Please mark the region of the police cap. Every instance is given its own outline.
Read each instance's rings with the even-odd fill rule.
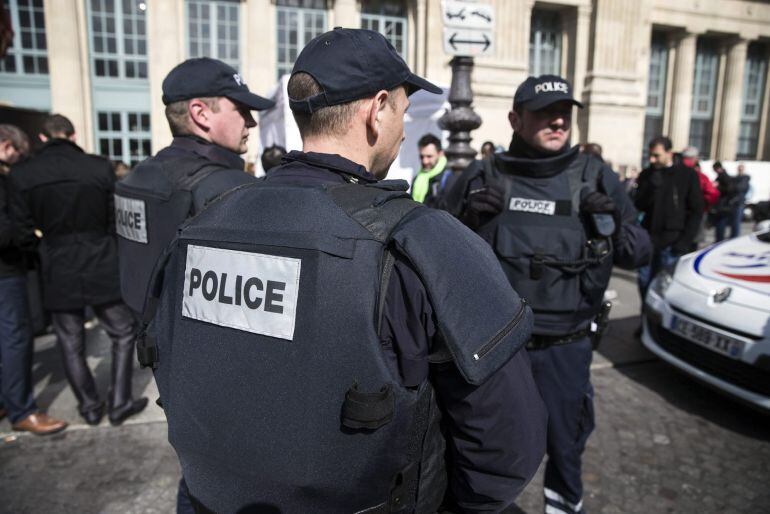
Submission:
[[[223,62],[212,58],[202,57],[189,59],[181,63],[172,69],[162,83],[162,100],[165,105],[175,102],[194,98],[222,96],[246,106],[254,110],[264,110],[274,107],[274,102],[250,92],[245,82],[235,69]]]
[[[537,111],[559,101],[567,101],[582,108],[583,104],[573,98],[572,93],[572,85],[565,79],[555,75],[543,75],[538,77],[530,76],[518,87],[515,93],[513,105],[514,109],[523,108],[529,111]]]
[[[410,85],[410,93],[420,88],[438,95],[442,92],[441,88],[412,73],[408,66],[390,43],[378,32],[362,29],[349,29],[338,27],[311,40],[298,56],[291,74],[302,72],[310,74],[319,84],[324,92],[306,99],[298,100],[290,99],[290,108],[294,111],[308,114],[325,107],[346,103],[373,95],[381,90],[390,90],[402,84]]]

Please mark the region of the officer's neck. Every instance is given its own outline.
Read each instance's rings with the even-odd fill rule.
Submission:
[[[312,152],[317,153],[334,155],[338,155],[364,167],[368,170],[372,170],[373,158],[372,146],[366,144],[360,144],[360,142],[355,142],[353,138],[346,137],[342,138],[313,138],[307,137],[303,142],[303,152],[308,153]]]

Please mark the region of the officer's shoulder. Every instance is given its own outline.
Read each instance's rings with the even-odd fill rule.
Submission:
[[[420,203],[415,209],[406,216],[396,228],[394,232],[402,232],[406,233],[419,232],[421,238],[427,241],[434,240],[437,238],[455,238],[462,239],[470,235],[476,235],[455,217],[446,211],[429,207]]]

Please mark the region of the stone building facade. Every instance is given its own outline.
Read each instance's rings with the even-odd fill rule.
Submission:
[[[475,147],[487,139],[506,146],[511,131],[506,118],[516,86],[529,74],[560,73],[573,81],[575,93],[587,106],[576,115],[574,142],[600,142],[606,157],[618,166],[641,164],[647,142],[653,135],[669,134],[677,148],[690,144],[699,147],[704,158],[770,160],[770,83],[767,64],[770,59],[770,2],[741,0],[489,0],[496,12],[495,55],[477,59],[473,79],[475,106],[484,123],[473,135]],[[85,148],[122,161],[135,163],[170,141],[160,96],[161,81],[170,68],[189,56],[209,55],[227,61],[238,69],[253,91],[265,94],[290,67],[299,49],[315,35],[336,26],[373,28],[386,34],[415,71],[441,84],[450,84],[449,57],[443,53],[441,0],[5,0],[16,32],[13,48],[0,64],[0,101],[21,107],[59,112],[73,119]],[[256,146],[249,157],[255,159]]]

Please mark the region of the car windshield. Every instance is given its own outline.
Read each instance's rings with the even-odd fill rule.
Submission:
[[[768,230],[761,233],[756,234],[757,239],[762,242],[766,243],[770,243],[770,230]]]

